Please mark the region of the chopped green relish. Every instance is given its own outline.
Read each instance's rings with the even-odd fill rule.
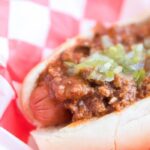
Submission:
[[[84,59],[81,60],[80,63],[76,64],[71,62],[64,62],[68,69],[69,74],[74,75],[79,75],[85,70],[90,69],[90,72],[87,77],[88,80],[93,79],[91,80],[104,81],[110,82],[114,80],[115,74],[122,74],[127,75],[133,77],[133,78],[139,85],[142,80],[143,80],[145,76],[144,63],[145,56],[145,52],[144,48],[142,44],[135,45],[133,46],[131,51],[130,52],[126,52],[124,47],[120,44],[118,44],[113,46],[112,46],[102,51],[98,51],[92,54]]]

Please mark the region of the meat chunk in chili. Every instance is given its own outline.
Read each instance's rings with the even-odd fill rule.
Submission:
[[[72,99],[73,100],[77,100],[81,98],[86,95],[89,95],[93,93],[93,89],[83,80],[77,77],[67,77],[59,78],[61,77],[57,77],[55,78],[51,81],[50,82],[50,86],[56,99],[61,102],[63,102],[63,101]]]
[[[145,78],[142,84],[139,89],[138,95],[141,99],[142,98],[150,96],[150,76],[149,76]]]

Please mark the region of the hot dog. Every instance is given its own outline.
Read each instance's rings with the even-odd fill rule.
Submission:
[[[101,149],[117,149],[121,150],[124,149],[133,150],[142,149],[144,150],[149,149],[150,145],[150,115],[150,103],[149,99],[150,93],[150,80],[148,62],[149,62],[150,34],[150,20],[148,19],[140,23],[136,23],[123,26],[116,26],[108,28],[97,26],[93,32],[93,37],[77,37],[67,42],[63,45],[53,54],[46,60],[42,62],[31,71],[27,76],[23,84],[19,104],[19,106],[26,118],[40,129],[35,130],[31,134],[40,149],[68,150],[83,149],[81,150],[94,149],[92,150]]]

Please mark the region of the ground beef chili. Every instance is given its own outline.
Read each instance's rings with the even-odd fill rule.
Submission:
[[[150,37],[150,19],[144,22],[139,24],[132,24],[124,26],[115,26],[107,28],[99,24],[95,27],[94,31],[94,35],[92,39],[77,39],[77,44],[67,49],[61,54],[57,60],[50,64],[40,76],[37,82],[37,86],[33,91],[31,97],[31,108],[36,119],[40,121],[44,125],[59,125],[67,122],[71,122],[83,119],[89,119],[93,117],[99,117],[106,114],[110,113],[114,111],[118,111],[140,99],[145,97],[150,96],[150,88],[149,65],[150,67],[149,60],[150,56],[146,56],[144,62],[144,70],[146,74],[140,84],[137,84],[135,80],[131,77],[122,73],[115,73],[114,79],[110,81],[104,80],[95,80],[87,78],[91,72],[91,67],[82,70],[79,74],[70,74],[68,71],[68,66],[66,66],[64,62],[69,62],[73,63],[78,64],[83,60],[87,58],[92,54],[98,51],[103,51],[108,45],[112,45],[120,43],[125,47],[126,52],[129,52],[134,44],[142,43]],[[44,110],[53,109],[55,107],[55,112],[51,115],[45,114]],[[40,88],[40,96],[35,96]],[[50,117],[54,116],[54,120],[52,123]],[[42,108],[44,113],[42,114],[41,113]],[[46,115],[45,118],[41,115]],[[49,104],[50,100],[53,102]],[[148,51],[147,47],[145,51]],[[52,113],[47,111],[46,113]],[[41,105],[46,105],[45,107]]]

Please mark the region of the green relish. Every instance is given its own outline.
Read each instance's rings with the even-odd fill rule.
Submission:
[[[90,72],[86,78],[89,80],[105,81],[110,82],[114,80],[115,74],[123,74],[129,76],[131,76],[139,85],[145,76],[144,63],[146,53],[144,48],[142,44],[138,44],[133,46],[131,50],[132,51],[127,52],[126,53],[125,48],[122,44],[118,44],[113,46],[112,46],[104,50],[100,50],[81,60],[78,64],[76,64],[72,62],[64,62],[65,64],[68,68],[68,73],[72,75],[79,75],[85,70],[90,69]]]

